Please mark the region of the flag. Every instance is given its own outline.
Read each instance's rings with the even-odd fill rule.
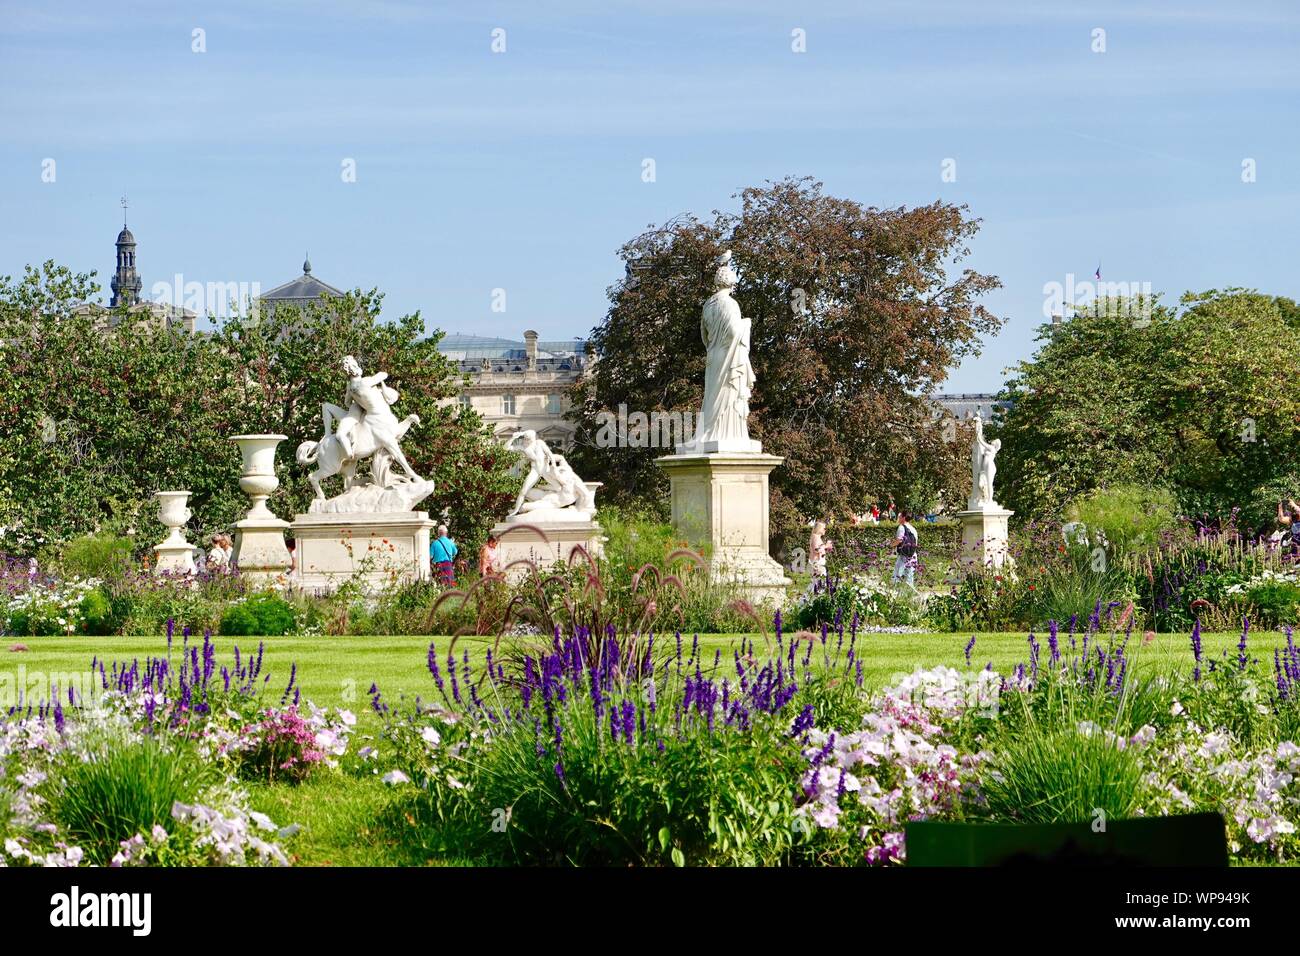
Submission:
[[[1099,263],[1095,273],[1095,279],[1099,280],[1101,279],[1100,264]]]

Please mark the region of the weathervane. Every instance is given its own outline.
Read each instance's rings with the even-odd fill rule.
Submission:
[[[126,212],[128,205],[128,200],[125,195],[121,197],[120,202],[123,208],[124,229],[126,225]]]

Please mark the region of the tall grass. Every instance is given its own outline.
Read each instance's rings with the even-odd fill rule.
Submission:
[[[95,741],[86,754],[67,753],[60,769],[59,784],[51,796],[53,816],[72,841],[83,847],[91,861],[107,865],[122,842],[138,833],[148,835],[154,825],[170,828],[172,806],[177,802],[192,802],[201,788],[212,780],[212,765],[199,759],[191,747],[150,737],[134,742],[108,737]]]

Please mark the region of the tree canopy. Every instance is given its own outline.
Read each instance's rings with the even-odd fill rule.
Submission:
[[[1031,359],[1019,363],[1001,395],[1010,405],[994,429],[1005,444],[999,460],[999,501],[1023,514],[1058,514],[1072,498],[1091,489],[1124,482],[1166,486],[1176,494],[1185,514],[1224,517],[1241,507],[1241,522],[1258,529],[1269,518],[1280,496],[1300,494],[1300,396],[1291,382],[1295,348],[1295,303],[1251,291],[1232,289],[1184,294],[1177,307],[1108,299],[1040,332],[1041,347]]]
[[[341,356],[355,354],[367,371],[385,370],[401,396],[396,411],[422,417],[403,442],[414,469],[436,481],[436,491],[421,507],[435,513],[446,505],[462,542],[476,541],[513,500],[508,470],[512,457],[490,438],[476,414],[448,401],[458,390],[457,372],[437,349],[438,334],[426,336],[418,312],[387,323],[379,321],[380,294],[355,292],[301,310],[278,308],[271,314],[229,320],[214,333],[189,334],[120,310],[113,314],[77,309],[99,291],[92,279],[48,262],[16,279],[0,278],[0,420],[0,526],[31,529],[54,542],[101,529],[136,532],[146,543],[164,533],[155,516],[154,491],[190,489],[195,531],[227,530],[248,508],[248,500],[238,487],[240,456],[230,436],[268,431],[287,435],[276,456],[281,485],[269,505],[284,518],[306,510],[311,494],[305,471],[292,457],[298,442],[321,437],[321,402],[340,402],[346,382]],[[13,542],[0,539],[0,550],[13,549]]]

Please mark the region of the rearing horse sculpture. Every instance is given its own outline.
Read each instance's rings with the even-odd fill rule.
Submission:
[[[398,443],[411,426],[420,422],[419,416],[412,414],[399,421],[389,407],[398,400],[398,393],[384,383],[388,373],[381,372],[371,376],[362,376],[360,366],[353,357],[347,356],[343,361],[350,378],[344,399],[347,409],[328,403],[322,405],[324,432],[321,440],[301,442],[296,453],[297,462],[302,465],[317,464],[317,469],[308,476],[318,500],[326,499],[320,482],[337,474],[343,477],[345,490],[357,484],[357,466],[366,459],[371,459],[371,477],[374,484],[387,489],[400,480],[390,474],[391,464],[396,461],[409,481],[422,481],[409,464]],[[331,423],[339,422],[331,434]]]

